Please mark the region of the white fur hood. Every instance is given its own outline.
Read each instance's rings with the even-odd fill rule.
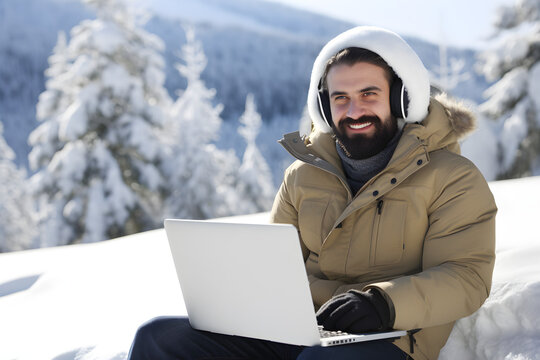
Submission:
[[[321,115],[318,100],[318,87],[328,60],[339,51],[349,47],[365,48],[378,54],[389,64],[397,75],[401,78],[409,96],[408,115],[405,122],[421,122],[427,114],[429,104],[430,90],[429,75],[421,60],[406,42],[398,35],[390,31],[381,28],[369,26],[359,26],[344,32],[328,42],[323,48],[314,63],[310,83],[307,102],[309,113],[315,128],[323,132],[330,133],[332,129]]]

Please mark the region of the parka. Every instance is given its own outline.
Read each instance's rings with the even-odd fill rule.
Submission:
[[[444,97],[430,99],[427,116],[420,122],[406,124],[396,149],[387,166],[354,194],[350,190],[332,134],[314,129],[308,137],[300,137],[298,132],[286,135],[280,142],[297,160],[287,169],[271,210],[271,222],[293,224],[298,230],[315,310],[335,295],[352,289],[365,290],[374,288],[382,293],[389,305],[394,329],[409,330],[409,336],[396,340],[395,344],[415,359],[436,359],[449,336],[455,321],[476,311],[489,295],[495,258],[495,226],[496,204],[485,179],[473,163],[460,155],[458,140],[474,128],[474,118],[466,108]]]

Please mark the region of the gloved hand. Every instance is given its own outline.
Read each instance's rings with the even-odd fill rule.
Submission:
[[[384,298],[378,291],[371,289],[365,292],[352,290],[334,297],[321,306],[317,314],[317,322],[327,330],[339,330],[351,333],[360,333],[388,329],[390,326],[390,312],[388,304]]]

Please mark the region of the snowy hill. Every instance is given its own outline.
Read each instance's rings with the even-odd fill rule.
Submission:
[[[52,359],[57,360],[124,359],[136,329],[141,323],[155,316],[186,314],[164,231],[160,229],[100,243],[0,254],[0,359]],[[540,238],[538,234],[537,219],[540,209],[540,177],[490,183],[499,209],[497,220],[497,259],[491,296],[480,310],[469,317],[459,321],[439,359],[505,359],[534,360],[540,353],[540,324],[537,311],[540,304]],[[267,213],[227,219],[238,222],[265,222]]]
[[[208,65],[202,76],[208,87],[217,89],[216,100],[224,105],[222,116],[229,121],[220,146],[242,151],[238,144],[243,142],[235,135],[236,120],[243,110],[246,96],[250,92],[254,94],[257,107],[265,121],[274,123],[269,135],[261,139],[261,148],[270,147],[268,161],[281,172],[280,164],[286,155],[273,156],[275,142],[282,133],[295,130],[305,102],[311,66],[316,55],[326,41],[353,25],[348,23],[269,2],[245,0],[211,0],[202,2],[190,0],[146,0],[145,4],[155,13],[145,27],[165,41],[166,88],[174,99],[178,90],[185,88],[186,82],[174,68],[179,50],[185,42],[184,25],[193,25],[208,57]],[[26,137],[36,127],[35,108],[39,95],[44,89],[44,73],[59,30],[67,32],[82,20],[94,16],[76,0],[25,0],[25,1],[0,1],[0,119],[5,125],[5,137],[17,156],[17,163],[26,166],[29,149]],[[438,46],[418,39],[406,38],[429,68],[434,70],[439,64]],[[479,102],[486,83],[482,77],[472,72],[471,77],[457,89],[456,95]],[[476,54],[473,50],[448,48],[448,56],[464,58],[466,69],[473,69]]]

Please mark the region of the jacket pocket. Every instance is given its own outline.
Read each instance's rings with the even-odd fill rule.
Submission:
[[[379,199],[376,204],[370,251],[370,265],[388,265],[398,263],[402,258],[404,247],[404,235],[407,207],[407,203],[404,201],[383,199]]]
[[[323,226],[326,210],[329,202],[325,200],[307,200],[303,202],[299,211],[298,222],[301,238],[305,245],[312,251],[318,252],[323,241]]]

